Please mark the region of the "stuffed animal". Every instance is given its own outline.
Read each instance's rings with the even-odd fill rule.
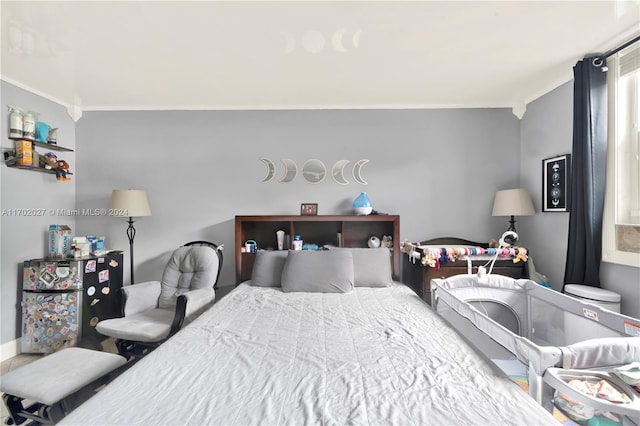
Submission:
[[[66,161],[62,160],[58,160],[57,162],[57,166],[55,170],[56,175],[56,179],[59,181],[69,181],[72,179],[66,176],[69,171],[69,165]]]
[[[528,253],[527,249],[520,247],[516,247],[517,252],[516,256],[513,260],[513,263],[517,263],[520,261],[527,262],[528,260]]]
[[[55,154],[50,152],[40,157],[40,162],[45,169],[54,170],[58,181],[67,181],[72,180],[66,175],[69,171],[69,164],[63,160],[59,160]]]
[[[40,165],[46,169],[50,170],[56,168],[57,166],[57,157],[54,153],[49,152],[44,155],[41,155],[39,158]]]
[[[383,235],[383,237],[381,241],[380,246],[381,247],[393,248],[393,243],[392,236],[387,235]]]

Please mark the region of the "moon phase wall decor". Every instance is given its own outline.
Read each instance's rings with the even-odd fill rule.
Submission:
[[[570,154],[566,154],[543,160],[543,199],[542,212],[569,212],[569,190],[570,168]]]
[[[369,160],[367,159],[362,159],[358,161],[354,164],[353,170],[353,174],[354,180],[358,183],[362,185],[367,185],[367,182],[363,179],[362,174],[362,169],[367,162],[368,164]]]
[[[260,159],[267,167],[267,173],[265,177],[263,178],[262,182],[268,182],[274,178],[276,171],[276,167],[274,163],[270,159],[266,158],[260,158]]]
[[[315,30],[306,31],[298,36],[291,31],[281,31],[280,34],[283,38],[283,43],[282,54],[292,54],[298,45],[306,52],[314,54],[322,52],[328,44],[327,41],[330,37],[330,45],[336,52],[345,53],[359,48],[362,29],[355,29],[352,33],[346,28],[341,28],[326,37],[322,32]]]
[[[317,184],[323,181],[327,174],[327,168],[321,160],[315,159],[310,159],[305,162],[302,168],[302,176],[308,183]],[[342,159],[335,162],[331,169],[331,174],[334,181],[341,185],[346,185],[350,183],[345,176],[345,169],[351,161]],[[278,182],[287,183],[292,181],[296,178],[298,170],[296,163],[290,159],[284,158],[280,160],[283,163],[284,171]],[[361,159],[354,163],[352,171],[353,178],[355,182],[361,185],[368,185],[367,181],[362,177],[362,168],[371,160],[365,159]],[[274,180],[276,173],[276,163],[268,157],[261,157],[260,159],[267,168],[267,172],[261,182],[265,183]]]
[[[283,176],[280,180],[280,182],[289,182],[296,178],[297,172],[297,166],[295,162],[293,160],[284,158],[285,159],[280,159],[283,164],[285,168],[285,172]]]
[[[303,175],[304,179],[311,183],[316,184],[321,182],[325,178],[326,174],[326,168],[323,162],[319,160],[315,159],[311,159],[306,162],[303,166]]]
[[[344,177],[344,170],[350,161],[348,160],[339,160],[333,165],[332,170],[332,176],[335,182],[341,185],[346,185],[350,182]]]

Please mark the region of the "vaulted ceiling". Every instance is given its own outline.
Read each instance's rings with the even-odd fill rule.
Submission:
[[[83,110],[142,109],[253,109],[511,107],[520,116],[528,103],[572,78],[572,65],[586,54],[606,51],[640,32],[640,2],[636,1],[296,1],[220,1],[78,1],[1,1],[2,34],[1,78],[67,105],[78,114]]]

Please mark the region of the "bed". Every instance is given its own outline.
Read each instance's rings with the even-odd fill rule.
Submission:
[[[150,425],[341,425],[346,424],[425,425],[550,425],[558,422],[532,398],[472,346],[408,287],[392,280],[388,248],[370,249],[339,249],[314,252],[257,252],[251,281],[243,282],[210,309],[67,416],[61,423],[69,425],[105,424]]]

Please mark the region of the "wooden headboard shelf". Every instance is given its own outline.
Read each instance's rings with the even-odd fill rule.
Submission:
[[[259,249],[277,249],[276,230],[282,230],[292,238],[297,234],[301,235],[304,243],[312,243],[321,246],[328,244],[338,245],[337,233],[341,234],[341,247],[368,247],[367,242],[371,236],[376,236],[381,239],[383,235],[390,235],[393,239],[392,261],[393,279],[399,280],[401,267],[399,246],[400,240],[400,218],[396,215],[372,215],[366,216],[344,215],[289,216],[268,215],[270,216],[235,216],[235,256],[236,278],[237,283],[250,279],[255,258],[255,253],[246,253],[241,250],[246,240],[255,240]]]

